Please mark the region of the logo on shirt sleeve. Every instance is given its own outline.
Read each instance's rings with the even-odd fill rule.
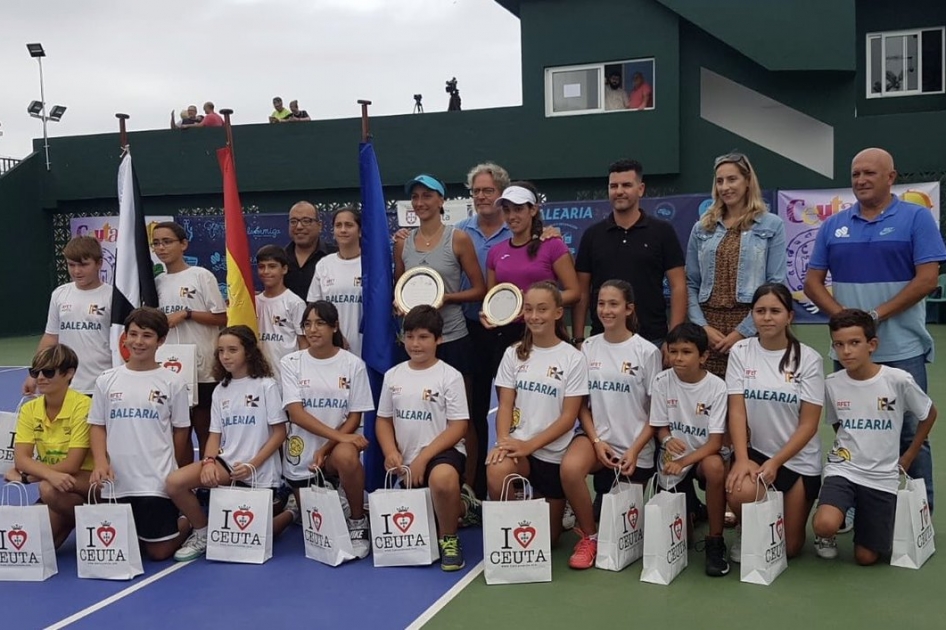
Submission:
[[[159,390],[151,390],[148,397],[149,402],[152,402],[163,405],[167,400],[168,396]]]
[[[256,408],[259,407],[259,396],[255,396],[251,394],[246,394],[244,400],[244,405],[247,407],[252,407]]]
[[[422,400],[426,402],[438,402],[439,396],[441,394],[430,389],[424,389],[422,393]]]
[[[895,411],[896,399],[889,398],[885,397],[878,397],[877,402],[877,411]]]
[[[557,366],[549,366],[547,370],[547,377],[560,381],[563,379],[564,371]]]

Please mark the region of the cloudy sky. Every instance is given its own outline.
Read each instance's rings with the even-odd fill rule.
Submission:
[[[427,111],[446,110],[445,80],[456,75],[465,110],[521,104],[519,21],[492,0],[173,0],[152,1],[84,0],[0,0],[0,156],[23,157],[31,151],[31,139],[42,136],[41,123],[26,114],[27,104],[40,98],[37,62],[28,55],[25,43],[42,42],[48,56],[43,61],[47,108],[59,103],[69,108],[61,122],[49,124],[50,137],[116,131],[115,111],[131,114],[130,130],[166,128],[171,111],[207,101],[235,110],[234,123],[266,122],[274,95],[298,100],[314,119],[358,116],[357,98],[371,99],[373,115],[410,113],[414,94],[422,93]]]

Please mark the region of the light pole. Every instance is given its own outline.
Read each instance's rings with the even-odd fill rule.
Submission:
[[[57,105],[53,107],[49,115],[47,117],[45,98],[42,59],[46,55],[41,43],[32,43],[27,45],[30,56],[37,59],[39,66],[41,97],[41,101],[32,101],[27,111],[33,117],[41,119],[43,124],[43,132],[46,167],[48,172],[50,169],[50,164],[47,125],[48,121],[59,122],[67,107]]]

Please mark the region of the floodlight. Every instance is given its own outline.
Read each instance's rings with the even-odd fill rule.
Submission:
[[[27,46],[30,56],[34,58],[45,57],[45,52],[41,43],[32,43],[31,44],[27,44]]]
[[[43,108],[43,102],[35,100],[29,104],[27,112],[32,116],[38,116],[42,114]]]
[[[52,121],[59,122],[62,117],[67,109],[65,106],[56,105],[52,107],[48,118]]]

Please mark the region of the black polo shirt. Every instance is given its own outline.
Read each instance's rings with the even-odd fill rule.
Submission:
[[[635,294],[636,311],[640,326],[640,334],[648,340],[662,340],[667,334],[666,302],[663,291],[663,282],[667,270],[685,266],[684,253],[673,226],[668,222],[649,216],[642,211],[639,220],[627,230],[615,224],[613,212],[604,220],[588,228],[582,236],[576,259],[576,271],[591,274],[591,310],[592,334],[598,334],[604,331],[596,312],[598,291],[604,282],[611,279],[620,279],[630,282]]]
[[[284,248],[290,263],[284,281],[286,287],[305,301],[313,278],[316,264],[322,258],[337,251],[336,248],[324,242],[320,238],[315,250],[309,256],[301,267],[298,263],[295,251],[295,242],[291,243]]]

